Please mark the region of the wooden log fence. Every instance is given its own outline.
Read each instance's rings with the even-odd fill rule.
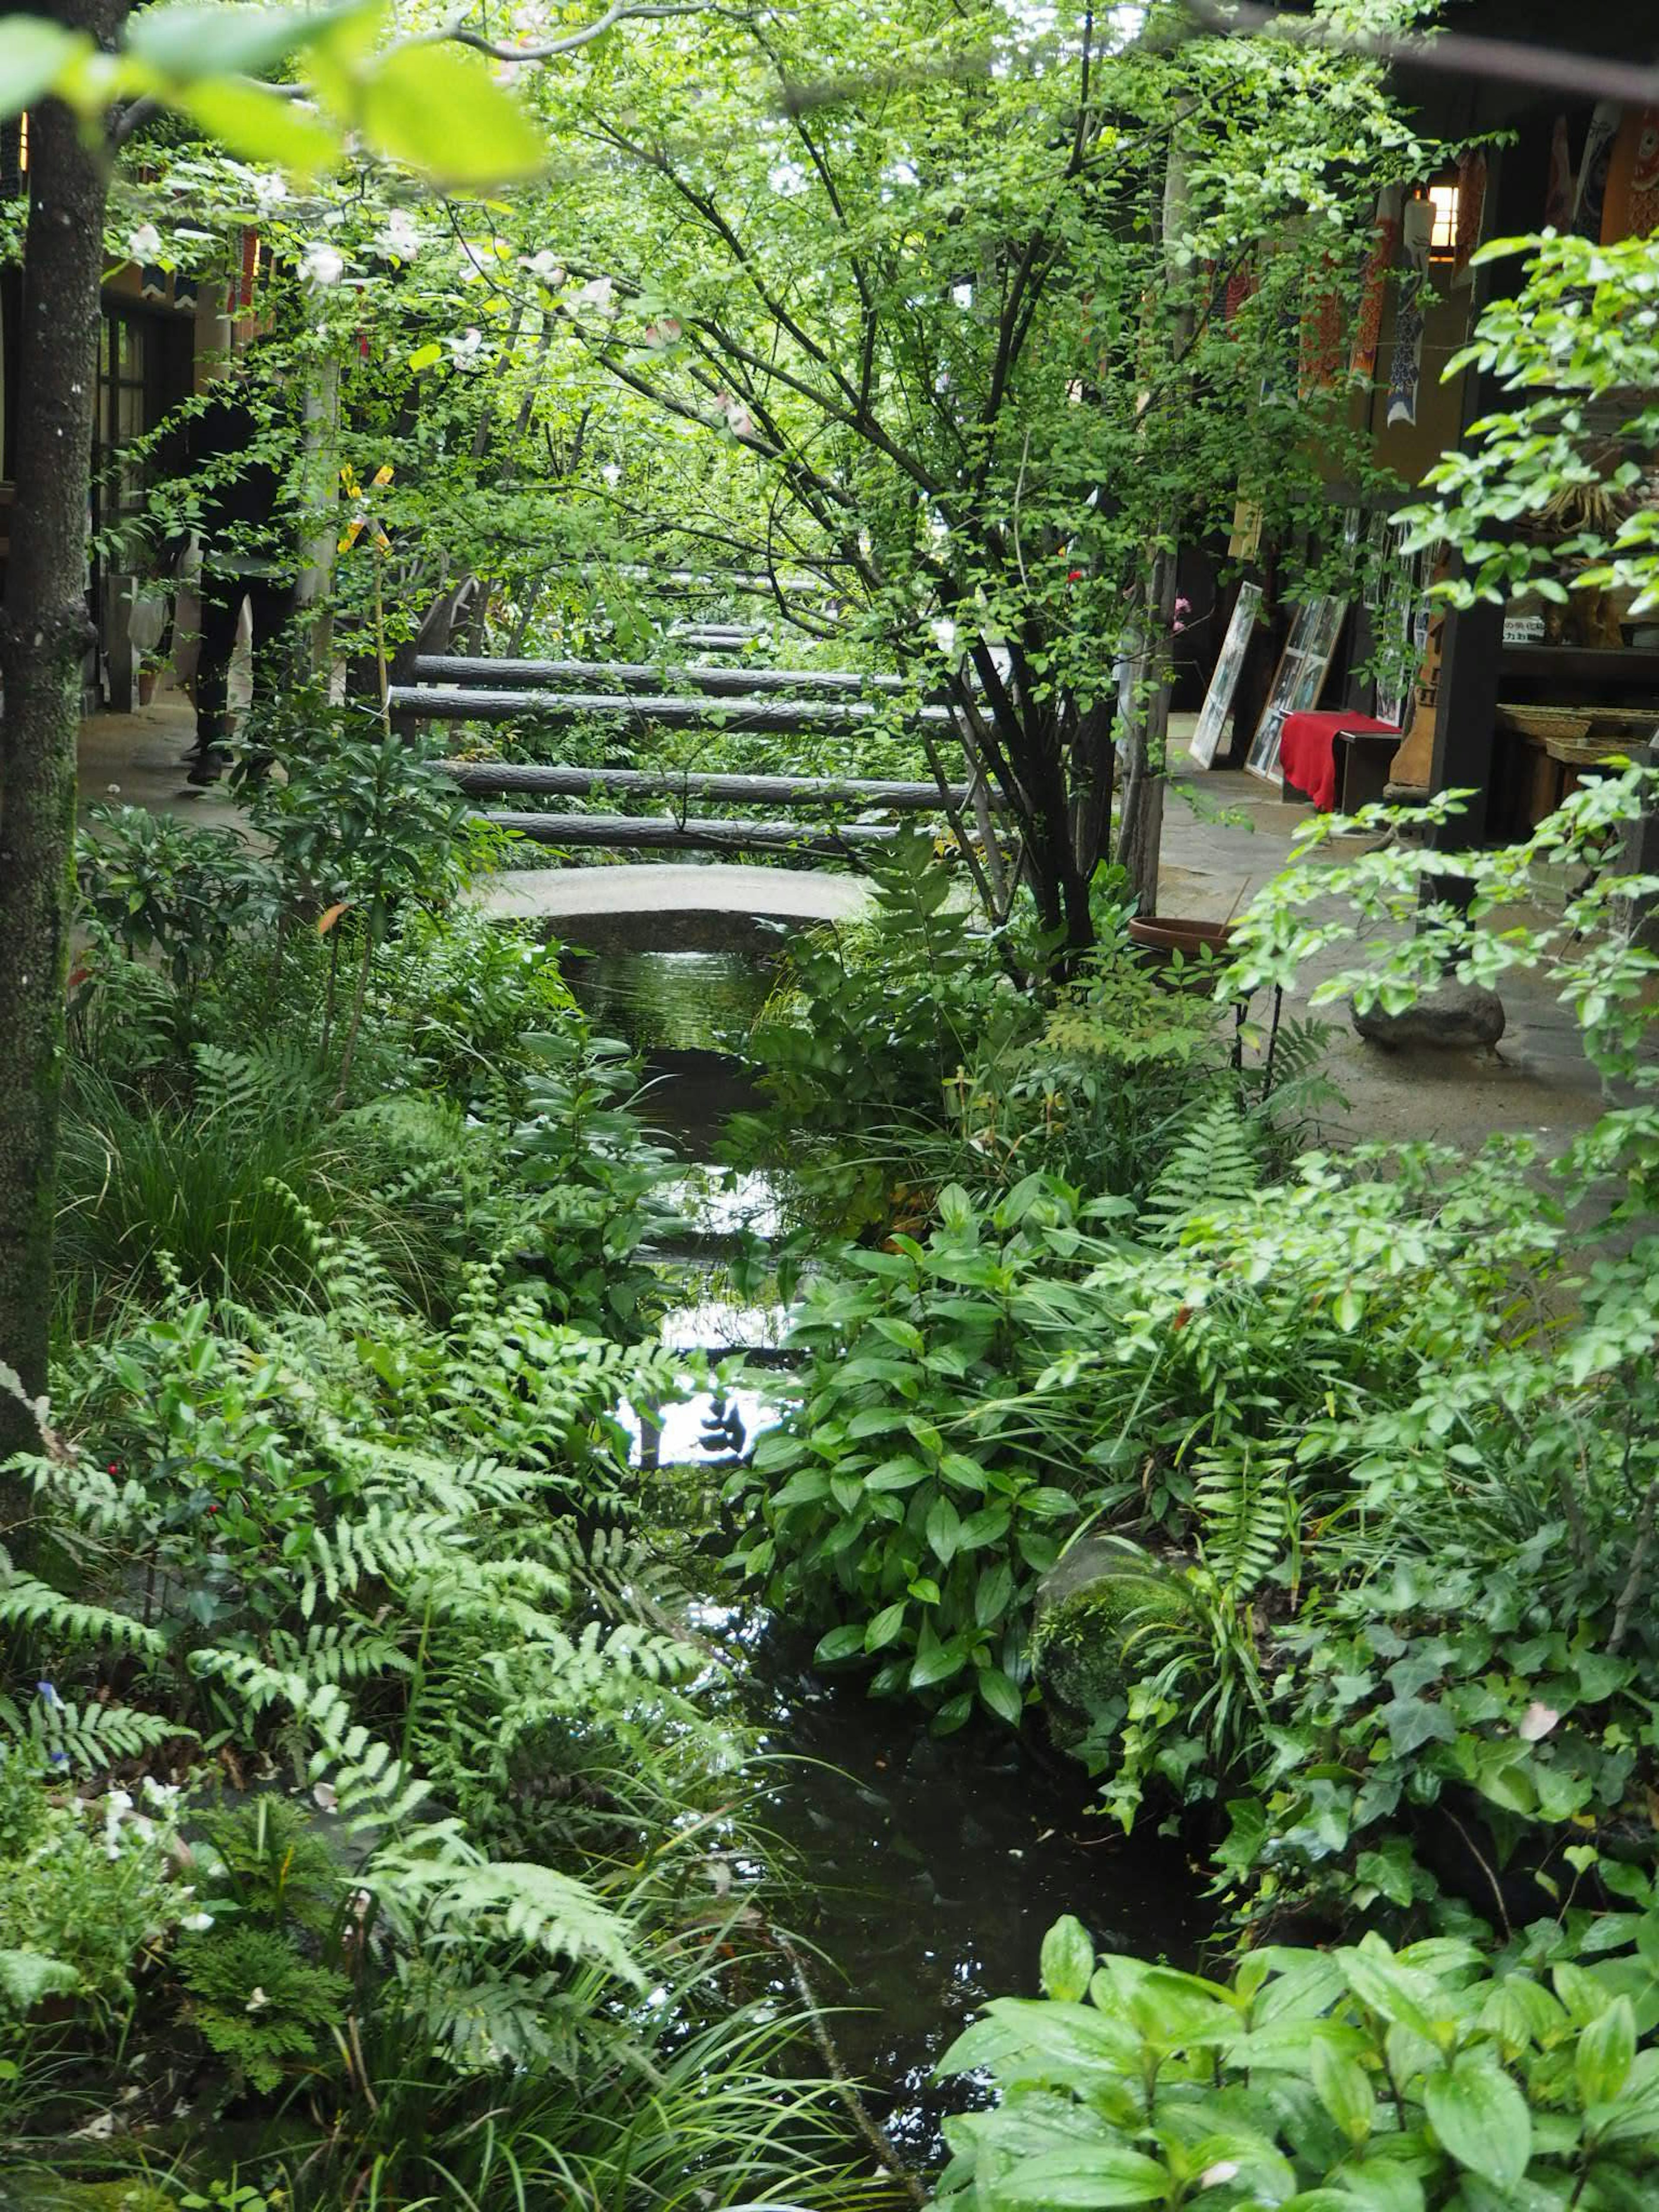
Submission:
[[[562,729],[589,718],[620,723],[631,732],[643,733],[652,728],[825,736],[872,726],[888,719],[887,710],[873,702],[776,698],[718,700],[699,696],[662,694],[641,700],[623,693],[427,689],[396,684],[389,688],[387,703],[392,718],[486,723],[520,721]],[[956,726],[950,711],[942,706],[924,706],[901,717],[904,726],[927,726],[954,738]]]
[[[495,828],[514,831],[536,842],[556,847],[672,851],[788,851],[818,857],[848,857],[851,851],[890,842],[898,833],[894,827],[866,824],[809,829],[791,822],[709,818],[681,820],[671,816],[579,815],[489,810],[474,817]]]
[[[804,775],[772,775],[673,769],[632,769],[496,761],[450,761],[443,766],[459,788],[470,795],[510,793],[581,799],[596,793],[622,797],[709,801],[736,805],[817,807],[847,805],[898,811],[938,811],[943,805],[962,808],[969,803],[972,787],[966,782],[941,788],[934,781]]]
[[[544,688],[556,691],[617,690],[647,695],[676,691],[739,696],[822,692],[852,697],[902,696],[915,688],[900,676],[867,675],[854,671],[793,670],[690,665],[665,666],[647,662],[476,659],[453,654],[416,654],[408,670],[411,682],[495,690]]]

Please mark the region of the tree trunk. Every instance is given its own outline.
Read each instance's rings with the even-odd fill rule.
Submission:
[[[0,1031],[7,1063],[0,1088],[0,1355],[33,1397],[46,1390],[58,1133],[65,1054],[64,999],[71,919],[80,665],[91,640],[85,593],[86,547],[107,173],[100,148],[88,148],[70,112],[50,100],[31,114],[28,214],[18,364],[17,465],[3,623],[0,624]],[[106,40],[125,15],[125,0],[63,0],[51,13]],[[0,1391],[0,1455],[39,1444],[33,1419],[10,1393]]]
[[[1141,690],[1130,720],[1117,860],[1129,874],[1131,891],[1141,916],[1150,918],[1156,915],[1164,787],[1170,675],[1170,643],[1176,594],[1176,559],[1171,551],[1156,556],[1146,593],[1144,634],[1149,641]]]

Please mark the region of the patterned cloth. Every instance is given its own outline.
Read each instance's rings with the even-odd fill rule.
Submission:
[[[1603,100],[1595,106],[1580,167],[1575,198],[1572,229],[1578,235],[1601,242],[1608,172],[1623,112],[1619,102]]]
[[[1389,427],[1413,426],[1416,422],[1426,298],[1429,288],[1430,245],[1435,216],[1432,203],[1423,198],[1406,203],[1402,227],[1406,263],[1397,314],[1387,419]]]
[[[1389,277],[1400,239],[1402,191],[1398,185],[1383,188],[1377,199],[1373,238],[1363,274],[1361,293],[1349,365],[1350,378],[1368,384],[1375,374],[1382,313]]]
[[[1659,106],[1625,110],[1613,146],[1607,176],[1600,239],[1604,245],[1634,237],[1645,237],[1659,226]]]

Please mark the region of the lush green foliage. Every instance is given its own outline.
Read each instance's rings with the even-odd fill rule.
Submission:
[[[1492,1962],[1469,1942],[1431,1938],[1393,1952],[1377,1936],[1327,1952],[1269,1947],[1248,1954],[1229,1983],[1207,1980],[1117,1954],[1099,1960],[1084,1926],[1066,1917],[1044,1939],[1042,2000],[997,1999],[946,2054],[945,2069],[986,2070],[1001,2094],[994,2109],[946,2122],[953,2153],[937,2203],[1009,2212],[1053,2206],[1212,2205],[1233,2212],[1279,2205],[1287,2212],[1491,2212],[1516,2203],[1622,2212],[1644,2203],[1659,2141],[1659,1974],[1654,1966],[1659,1926],[1648,1913],[1541,1932]]]

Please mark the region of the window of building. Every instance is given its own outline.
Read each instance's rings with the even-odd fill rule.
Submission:
[[[1442,182],[1429,185],[1426,195],[1435,212],[1430,245],[1431,259],[1449,259],[1455,258],[1458,231],[1460,188],[1455,182]]]

